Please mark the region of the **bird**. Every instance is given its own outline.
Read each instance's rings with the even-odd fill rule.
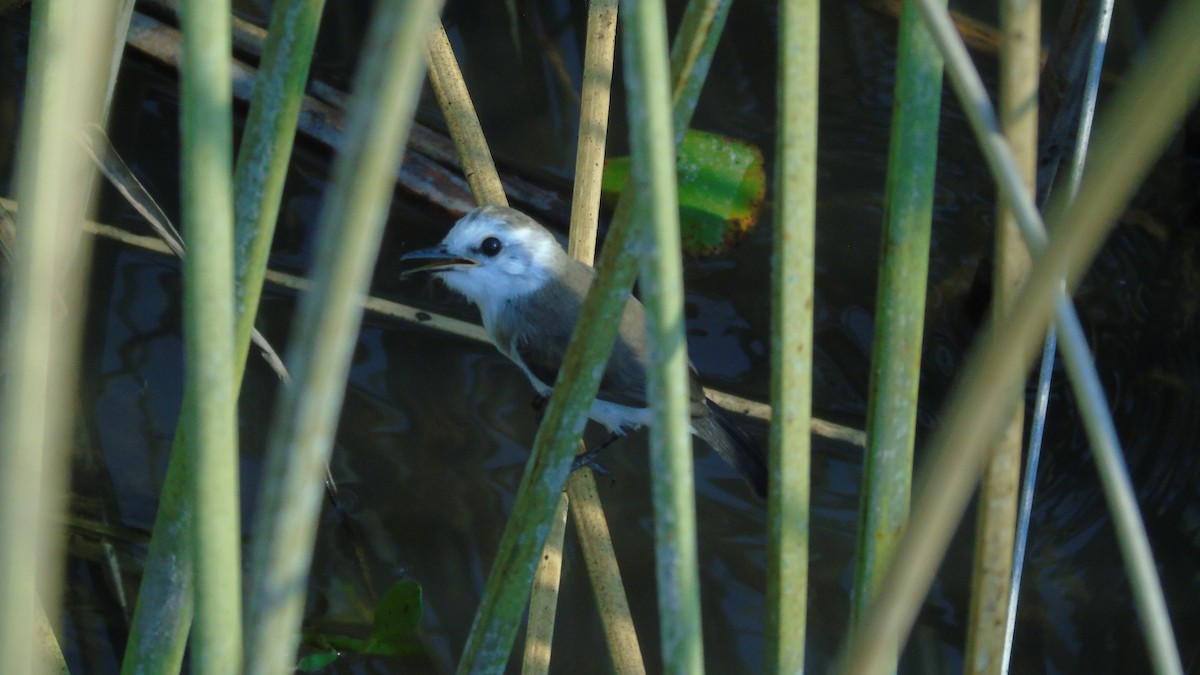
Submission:
[[[521,369],[541,397],[550,395],[585,297],[595,277],[594,269],[568,255],[552,232],[527,215],[510,207],[483,205],[463,215],[436,246],[409,252],[400,257],[401,263],[413,265],[402,276],[425,271],[478,307],[485,330],[496,348]],[[647,349],[645,309],[638,299],[630,296],[624,308],[617,337],[589,416],[608,430],[614,439],[653,422],[646,391]],[[693,364],[689,361],[691,430],[740,473],[755,494],[764,499],[767,492],[767,462],[762,450],[736,423],[728,411],[706,397]]]

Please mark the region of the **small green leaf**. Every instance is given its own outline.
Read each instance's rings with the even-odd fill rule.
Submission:
[[[307,628],[302,635],[303,643],[320,651],[305,658],[297,668],[304,670],[310,662],[315,670],[329,664],[338,654],[347,653],[376,656],[420,656],[424,650],[414,641],[406,639],[419,627],[423,611],[422,590],[418,581],[404,580],[394,584],[385,592],[376,609],[369,637],[364,639],[340,633],[329,633]],[[362,626],[352,631],[361,634]]]
[[[724,252],[742,239],[756,223],[766,192],[766,178],[762,153],[756,146],[736,139],[690,129],[685,135],[677,159],[682,243],[684,251],[690,255],[703,256]],[[607,203],[615,202],[629,175],[631,161],[626,157],[607,160],[602,181],[602,194]]]
[[[331,665],[339,656],[339,652],[331,648],[328,650],[311,654],[302,658],[297,665],[297,669],[303,672],[309,673],[319,671]]]
[[[420,624],[423,611],[421,584],[413,580],[403,580],[392,585],[384,594],[377,609],[371,633],[371,640],[385,644],[394,645],[404,637],[416,631]]]

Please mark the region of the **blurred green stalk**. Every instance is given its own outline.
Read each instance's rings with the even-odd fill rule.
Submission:
[[[625,190],[618,202],[596,269],[597,275],[584,304],[524,473],[458,668],[459,673],[496,672],[505,668],[521,617],[527,605],[532,578],[545,541],[547,523],[553,514],[599,385],[599,375],[615,340],[619,319],[635,279],[640,256],[629,254],[637,249],[645,205],[635,202],[635,190]],[[705,79],[715,46],[730,0],[693,1],[686,10],[677,41],[701,41],[707,45],[692,62],[687,82]],[[684,85],[672,90],[676,148],[695,108],[700,88]],[[713,22],[689,22],[687,16],[695,5],[717,7]],[[684,54],[697,54],[695,50],[684,49]]]
[[[898,546],[876,603],[845,653],[843,672],[876,674],[907,634],[984,465],[988,446],[1011,410],[1011,390],[1022,381],[1061,297],[1061,288],[1073,289],[1112,227],[1118,213],[1137,187],[1200,89],[1200,41],[1194,40],[1194,27],[1200,24],[1200,0],[1175,3],[1161,18],[1146,55],[1113,100],[1098,126],[1091,164],[1074,202],[1060,192],[1048,211],[1050,239],[1014,305],[1021,310],[1008,314],[1002,323],[990,318],[982,341],[969,353],[959,386],[949,400],[939,428],[931,440],[915,508],[904,538]],[[1156,665],[1170,662],[1173,639],[1165,614],[1153,610],[1145,615]],[[955,39],[948,18],[923,5],[927,20],[939,24],[935,34],[948,45]],[[1131,544],[1140,573],[1132,575],[1138,585],[1142,572],[1153,574],[1153,562],[1145,545]],[[1123,490],[1122,509],[1114,511],[1114,519],[1136,518],[1136,509],[1127,490]],[[1161,608],[1161,597],[1151,592],[1146,601]],[[966,57],[960,41],[952,51]],[[1025,207],[1020,208],[1021,221],[1027,220]],[[1039,222],[1035,208],[1028,219]],[[1139,614],[1145,610],[1139,598]]]
[[[182,220],[191,251],[183,260],[185,378],[193,413],[184,417],[190,439],[190,497],[197,508],[192,524],[195,573],[195,637],[191,652],[193,669],[202,673],[232,673],[240,670],[242,652],[241,547],[236,390],[234,379],[234,320],[232,148],[232,119],[230,74],[231,46],[230,9],[228,2],[184,0],[180,18],[184,38],[181,68]]]
[[[859,517],[857,553],[852,601],[852,621],[856,626],[867,612],[908,518],[919,386],[941,103],[943,60],[911,1],[904,3],[900,16],[898,60],[885,200],[886,201],[867,416],[867,442]],[[894,672],[896,654],[885,669]]]
[[[37,672],[47,675],[69,675],[70,672],[51,622],[40,602],[39,601],[36,611],[36,662],[38,666]]]
[[[264,484],[255,518],[248,619],[247,673],[277,673],[289,671],[294,664],[323,490],[323,483],[344,396],[347,375],[361,323],[363,306],[392,196],[395,169],[401,158],[424,78],[424,47],[442,4],[437,0],[392,1],[377,4],[355,79],[345,143],[334,163],[330,190],[320,218],[312,289],[303,296],[293,326],[286,362],[294,380],[281,393],[271,425],[264,475],[279,477]]]
[[[778,135],[777,140],[775,241],[772,259],[773,296],[772,303],[771,399],[773,411],[770,428],[768,512],[767,604],[765,661],[767,673],[800,673],[804,670],[809,554],[810,463],[812,399],[813,309],[819,80],[819,3],[815,0],[786,0],[780,4],[778,93],[777,97]]]
[[[17,171],[19,226],[12,265],[12,284],[5,319],[1,365],[6,380],[0,400],[0,563],[0,648],[7,672],[28,673],[45,665],[34,661],[40,601],[45,604],[51,626],[58,620],[62,564],[62,539],[59,526],[65,506],[76,375],[83,304],[82,281],[90,265],[90,245],[79,236],[92,173],[75,138],[85,124],[99,120],[111,53],[104,43],[115,27],[118,2],[71,3],[66,0],[43,0],[32,5],[31,37]]]
[[[641,0],[624,12],[622,26],[628,114],[631,121],[632,188],[643,205],[651,229],[642,232],[646,252],[641,257],[642,298],[646,306],[648,348],[647,395],[655,421],[650,426],[649,447],[655,527],[656,572],[663,665],[667,672],[703,672],[703,651],[690,416],[689,365],[683,323],[683,275],[670,96],[665,8],[661,2]]]
[[[281,0],[273,5],[271,22],[249,111],[235,174],[235,248],[238,313],[235,358],[235,387],[240,387],[278,211],[304,89],[324,0]],[[193,609],[191,543],[186,534],[195,513],[183,488],[189,472],[186,451],[188,441],[186,417],[192,415],[192,405],[185,400],[159,505],[121,673],[173,673],[179,670]]]

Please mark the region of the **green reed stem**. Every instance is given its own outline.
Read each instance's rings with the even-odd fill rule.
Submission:
[[[232,118],[230,74],[231,46],[230,9],[228,2],[189,0],[182,4],[180,17],[184,41],[181,67],[182,221],[192,250],[184,259],[184,328],[186,385],[194,412],[184,418],[190,425],[190,497],[197,506],[192,523],[195,576],[195,639],[192,646],[192,667],[198,672],[237,672],[240,668],[242,654],[241,609],[241,532],[238,478],[238,449],[236,393],[234,378],[234,317],[232,155]]]
[[[277,673],[289,670],[294,662],[326,471],[343,398],[346,379],[362,316],[363,304],[381,238],[394,185],[394,170],[401,158],[424,76],[423,48],[442,4],[436,0],[379,3],[356,76],[345,144],[334,163],[331,189],[321,215],[312,290],[303,297],[292,329],[293,340],[286,361],[294,381],[283,389],[273,419],[264,474],[280,478],[265,484],[255,516],[255,540],[250,571],[252,593],[248,615],[247,673]]]
[[[845,673],[877,673],[887,654],[893,654],[909,630],[986,460],[986,447],[1012,408],[1008,393],[1024,378],[1064,287],[1073,288],[1113,225],[1120,208],[1128,200],[1200,89],[1200,42],[1194,40],[1194,26],[1200,25],[1200,0],[1175,3],[1161,19],[1147,54],[1125,86],[1117,94],[1097,129],[1092,168],[1085,174],[1077,200],[1065,207],[1066,195],[1057,196],[1048,211],[1051,237],[1014,306],[1020,308],[1000,322],[990,319],[982,342],[971,350],[961,381],[941,418],[943,423],[930,442],[930,460],[922,473],[922,486],[937,486],[921,490],[907,531],[864,626],[843,655]],[[1146,625],[1156,666],[1169,673],[1178,659],[1162,599],[1151,590],[1138,600],[1139,614]],[[1134,581],[1139,587],[1153,577],[1153,561],[1144,538],[1132,537],[1121,542]],[[939,43],[956,44],[952,50],[942,45],[949,66],[952,52],[966,52],[947,29],[948,19],[924,0],[921,9]],[[1136,509],[1126,485],[1118,497],[1124,504],[1113,515],[1136,532]],[[1030,199],[1002,183],[1006,198]],[[1022,223],[1026,221],[1026,208],[1017,211]],[[1031,222],[1039,222],[1035,208]],[[1027,236],[1032,251],[1038,248]]]
[[[191,461],[187,451],[191,423],[186,419],[194,415],[192,405],[182,407],[163,487],[159,495],[159,504],[144,566],[145,571],[139,587],[121,671],[122,675],[166,675],[180,672],[187,639],[194,615],[195,602],[194,589],[193,544],[190,534],[195,512],[188,488],[188,477],[191,473]]]
[[[665,9],[662,3],[641,0],[628,9],[623,19],[626,88],[631,131],[632,181],[652,229],[644,233],[646,250],[641,255],[641,284],[646,307],[648,348],[647,396],[656,422],[650,426],[650,460],[655,521],[656,567],[663,666],[668,672],[703,672],[703,657],[690,414],[689,367],[684,329],[682,262],[670,96]]]
[[[770,429],[768,510],[767,607],[765,660],[767,673],[802,673],[804,668],[808,587],[813,309],[819,49],[819,2],[809,0],[780,2],[777,111],[778,118],[775,237],[772,261],[773,293],[771,375],[772,416]]]
[[[886,189],[886,205],[867,418],[867,448],[860,505],[857,554],[851,620],[860,623],[880,583],[908,517],[916,423],[940,116],[943,61],[912,2],[905,2],[901,14],[897,78]],[[885,669],[894,671],[896,654]]]

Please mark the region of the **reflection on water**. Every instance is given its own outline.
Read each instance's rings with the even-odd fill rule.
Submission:
[[[430,658],[401,664],[416,672],[447,671],[463,645],[539,421],[522,373],[490,347],[368,315],[356,352],[331,471],[339,482],[341,510],[324,510],[308,610],[314,625],[362,624],[381,588],[401,577],[420,580],[427,603],[421,638]],[[1196,285],[1188,285],[1195,244],[1195,194],[1175,186],[1195,183],[1198,158],[1174,149],[1079,291],[1080,308],[1122,436],[1165,583],[1186,665],[1198,663],[1200,527],[1196,318]],[[890,124],[895,21],[853,3],[834,3],[823,15],[819,223],[814,384],[817,415],[861,427],[865,408],[886,153]],[[101,243],[93,272],[82,398],[87,414],[76,473],[77,512],[139,532],[148,531],[168,456],[182,390],[178,264],[164,257]],[[1018,625],[1014,672],[1140,672],[1147,665],[1104,501],[1061,368],[1055,386]],[[551,35],[571,72],[577,72],[582,41],[582,3],[529,3],[512,33],[502,3],[450,3],[446,21],[500,162],[555,181],[568,179],[573,166],[574,104],[543,59],[535,32]],[[919,421],[923,436],[936,426],[939,407],[960,368],[980,311],[967,300],[990,237],[992,191],[961,114],[947,95],[942,138]],[[764,507],[708,448],[696,450],[706,658],[711,673],[758,672],[762,667],[765,555]],[[768,393],[770,203],[752,237],[726,257],[688,262],[688,332],[693,359],[708,384],[764,401]],[[809,626],[810,671],[825,673],[846,630],[861,463],[857,448],[817,439],[813,464]],[[771,3],[735,3],[695,125],[757,142],[772,162],[773,53]],[[637,433],[608,450],[600,486],[644,653],[653,672],[659,666],[645,433]],[[178,211],[175,75],[131,55],[118,88],[113,139],[168,212]],[[973,529],[968,516],[938,577],[902,664],[906,672],[960,670]],[[75,672],[115,672],[125,635],[122,610],[100,566],[78,557],[72,561],[64,641]],[[394,206],[376,278],[377,292],[470,318],[468,307],[425,280],[396,281],[391,268],[400,252],[438,240],[450,221],[446,215],[401,196]],[[570,527],[554,652],[563,672],[608,672],[599,620]],[[272,266],[301,273],[310,263],[312,235],[328,165],[327,155],[301,142],[291,171]],[[252,509],[275,382],[268,369],[254,356],[242,395],[243,509]],[[315,70],[326,80],[348,80],[367,2],[330,4]],[[284,348],[295,297],[272,289],[265,297],[259,327]],[[11,136],[24,60],[14,57],[0,79],[1,139]],[[23,53],[27,15],[16,11],[0,20],[0,50]],[[347,657],[333,669],[339,672],[395,672],[396,661]],[[109,194],[101,218],[143,232],[137,218]],[[136,538],[122,546],[132,584],[145,543]],[[12,195],[10,153],[0,159],[0,189]],[[747,431],[765,443],[766,425],[746,420]],[[266,16],[262,3],[243,3],[247,17]],[[618,115],[611,135],[623,148],[624,120]]]

